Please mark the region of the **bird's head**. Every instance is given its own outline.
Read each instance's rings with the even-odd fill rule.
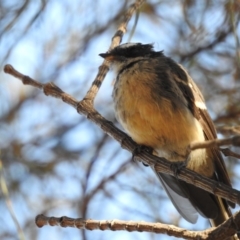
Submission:
[[[162,54],[162,52],[155,52],[153,49],[153,45],[151,44],[131,43],[126,43],[121,45],[120,45],[111,50],[106,53],[104,53],[98,54],[102,57],[111,63],[113,67],[114,68],[118,71],[122,69],[125,66],[131,63],[140,59],[147,58],[151,58],[156,57]]]

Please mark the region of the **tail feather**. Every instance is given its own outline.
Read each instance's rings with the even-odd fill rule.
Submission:
[[[192,223],[195,223],[197,220],[197,212],[204,217],[209,219],[210,223],[212,227],[216,227],[220,225],[230,218],[232,214],[228,205],[229,205],[227,201],[192,185],[178,179],[170,175],[164,173],[160,173],[155,171],[162,184],[173,204],[183,218]],[[239,240],[240,238],[236,233],[235,235],[226,239],[227,240]]]
[[[211,219],[209,220],[212,227],[216,227],[220,225],[231,217],[232,217],[232,214],[230,210],[226,201],[218,197],[216,197],[217,203],[219,207],[220,210],[217,217],[215,219]],[[235,235],[226,239],[227,240],[239,240],[239,237],[236,233]]]

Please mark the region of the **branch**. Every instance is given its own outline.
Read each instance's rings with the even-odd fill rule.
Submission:
[[[191,143],[189,146],[189,151],[190,151],[202,148],[207,148],[218,147],[226,145],[230,145],[239,147],[240,145],[240,135],[236,135],[236,136],[228,138],[222,139],[207,140],[203,142],[199,142]],[[240,154],[238,154],[234,152],[227,148],[223,148],[225,149],[220,149],[220,150],[225,156],[229,156],[234,157],[240,159]]]
[[[193,150],[201,148],[207,148],[218,147],[226,145],[238,146],[239,148],[240,144],[240,135],[236,135],[236,136],[228,138],[222,139],[207,140],[203,142],[199,142],[191,143],[189,147],[190,147],[191,150]]]
[[[126,13],[123,21],[118,28],[112,39],[112,42],[109,48],[109,50],[113,49],[121,43],[123,35],[126,31],[126,28],[128,23],[135,11],[141,7],[144,2],[145,4],[145,0],[136,0],[136,2],[130,6],[130,7]],[[101,86],[102,82],[106,75],[109,69],[110,63],[109,61],[105,60],[104,60],[103,64],[99,67],[99,71],[94,81],[93,82],[91,87],[87,93],[85,97],[85,99],[89,100],[92,104]]]
[[[240,125],[236,125],[238,126],[225,126],[217,127],[217,132],[219,132],[223,134],[240,134]]]
[[[220,149],[221,151],[224,155],[224,156],[228,156],[233,157],[240,159],[240,154],[238,154],[232,151],[228,148],[222,148]]]
[[[202,46],[201,46],[195,49],[191,52],[187,53],[186,54],[181,56],[181,60],[180,62],[184,61],[186,59],[190,59],[195,55],[203,51],[204,50],[208,50],[214,48],[215,45],[225,40],[228,35],[231,31],[231,28],[227,29],[229,30],[224,31],[220,31],[216,37],[213,42],[206,44],[208,45]]]
[[[234,235],[240,227],[240,211],[222,224],[215,228],[211,228],[207,230],[201,231],[191,231],[184,229],[171,225],[159,223],[152,223],[141,221],[133,221],[111,220],[97,220],[78,218],[76,219],[63,216],[59,218],[53,217],[48,217],[41,214],[36,217],[35,221],[37,226],[40,228],[46,225],[54,226],[69,227],[74,227],[79,229],[96,230],[105,230],[118,231],[120,230],[132,232],[134,231],[143,232],[150,232],[160,234],[166,234],[170,236],[187,239],[197,240],[216,240],[221,239],[223,240],[230,237]]]
[[[62,99],[62,101],[67,103],[75,108],[79,113],[84,115],[90,120],[100,127],[103,131],[120,143],[123,148],[131,152],[133,152],[139,146],[126,134],[114,126],[113,123],[107,120],[98,113],[94,108],[90,101],[85,98],[81,101],[78,102],[75,98],[61,90],[60,88],[53,83],[42,84],[31,78],[22,74],[17,71],[10,65],[6,65],[4,68],[4,71],[20,79],[23,83],[42,89],[45,94],[54,97]],[[216,195],[232,202],[240,204],[240,192],[234,189],[219,182],[217,182],[194,172],[188,169],[184,168],[178,174],[178,178],[189,183],[194,185]],[[174,176],[175,174],[171,167],[172,166],[171,162],[167,161],[166,159],[155,156],[151,154],[147,151],[143,150],[135,154],[138,160],[142,161],[145,163],[154,167],[156,171],[166,173]]]

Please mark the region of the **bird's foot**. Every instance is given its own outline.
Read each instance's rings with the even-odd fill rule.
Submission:
[[[177,179],[178,175],[182,169],[186,167],[186,162],[184,161],[182,162],[177,162],[171,163],[170,168],[173,172],[175,177],[176,177]]]
[[[190,154],[189,154],[186,159],[187,160],[183,161],[175,162],[171,163],[170,168],[173,172],[175,177],[177,178],[179,173],[180,173],[181,170],[187,166],[190,159]]]
[[[153,149],[147,146],[143,145],[139,145],[133,150],[132,155],[132,159],[135,163],[136,162],[135,157],[135,156],[141,152],[142,151],[147,151],[147,152],[152,154],[153,150]],[[143,162],[142,162],[144,166],[147,166],[145,167],[149,166],[149,165]]]

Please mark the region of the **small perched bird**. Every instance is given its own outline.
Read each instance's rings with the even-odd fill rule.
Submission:
[[[230,180],[223,160],[218,148],[204,149],[198,149],[193,151],[189,154],[187,149],[190,143],[197,141],[211,140],[217,138],[216,131],[212,121],[207,111],[203,97],[200,91],[185,69],[170,58],[165,56],[162,51],[154,51],[152,44],[128,43],[119,46],[106,53],[99,54],[100,56],[111,62],[112,67],[116,70],[116,79],[113,92],[113,97],[115,109],[116,117],[122,126],[135,142],[150,147],[154,150],[154,154],[165,158],[174,163],[186,161],[188,159],[186,167],[202,175],[231,186]],[[173,204],[184,219],[192,223],[196,222],[198,217],[197,213],[210,220],[212,226],[217,226],[232,216],[228,206],[235,207],[234,203],[229,202],[193,185],[187,183],[174,177],[164,173],[156,173]]]

